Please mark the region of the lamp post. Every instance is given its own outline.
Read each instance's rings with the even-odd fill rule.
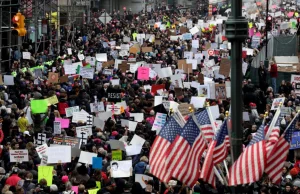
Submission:
[[[242,0],[231,0],[231,15],[225,23],[226,27],[226,36],[230,43],[231,42],[231,88],[235,88],[231,92],[231,122],[232,126],[231,135],[231,144],[232,162],[236,161],[242,152],[243,135],[242,120],[242,84],[242,42],[247,38],[248,34],[248,23],[246,19],[242,15]],[[233,193],[241,193],[236,191]]]
[[[267,28],[268,29],[266,25],[265,35],[266,39],[265,52],[265,58],[264,65],[267,69],[269,65],[268,56],[268,52],[267,54],[268,48],[268,32]],[[269,0],[266,0],[266,22],[267,24],[268,16],[269,4]]]

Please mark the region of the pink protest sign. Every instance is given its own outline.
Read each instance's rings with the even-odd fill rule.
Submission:
[[[72,190],[77,194],[78,194],[78,186],[72,186]]]
[[[70,119],[69,121],[69,119],[55,118],[55,121],[59,121],[61,124],[61,128],[69,128]]]
[[[255,35],[255,36],[260,37],[261,37],[261,33],[259,32],[258,31]]]
[[[140,80],[149,80],[149,76],[150,70],[148,67],[139,67],[138,70],[138,74],[137,78]]]
[[[295,12],[289,12],[288,15],[289,18],[293,17],[294,13]]]
[[[277,5],[272,5],[272,9],[276,9],[277,7]]]

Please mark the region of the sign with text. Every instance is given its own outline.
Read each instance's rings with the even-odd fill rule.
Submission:
[[[120,102],[121,102],[121,92],[118,90],[112,90],[108,91],[108,101],[111,102],[115,102],[113,103]]]
[[[292,150],[293,149],[299,149],[300,147],[300,131],[297,131],[293,133],[292,138],[290,145],[290,149]]]
[[[25,162],[29,161],[28,158],[28,150],[24,150],[26,149],[22,150],[11,150],[9,151],[10,155],[10,162]]]

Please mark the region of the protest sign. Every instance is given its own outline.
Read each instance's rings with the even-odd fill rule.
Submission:
[[[38,166],[38,183],[41,179],[45,179],[47,182],[47,186],[51,186],[52,185],[53,177],[53,173],[52,175],[53,169],[55,167],[51,166]]]
[[[79,112],[80,110],[79,111],[79,106],[73,106],[75,107],[70,107],[65,109],[66,113],[66,117],[72,117],[74,112]]]
[[[48,103],[48,105],[54,105],[58,103],[58,100],[56,95],[53,96],[48,98],[47,97]]]
[[[73,115],[72,119],[72,123],[84,122],[88,122],[87,121],[89,114],[85,112],[74,112]]]
[[[112,150],[112,160],[121,161],[122,159],[122,150]]]
[[[112,91],[108,91],[108,101],[111,102],[115,102],[113,103],[120,102],[121,102],[121,92],[118,90],[110,90]]]
[[[110,146],[112,150],[121,150],[125,151],[125,147],[124,142],[117,140],[110,139],[109,142]]]
[[[81,132],[84,132],[88,134],[88,136],[91,136],[92,134],[92,126],[90,125],[91,126],[86,126],[76,127],[76,132],[77,134],[81,134]]]
[[[278,106],[279,108],[280,103],[283,105],[285,98],[283,97],[281,98],[276,98],[273,100],[271,110],[277,110]]]
[[[46,113],[48,110],[48,100],[46,99],[42,99],[44,100],[31,100],[30,103],[31,110],[33,114],[42,113]]]
[[[4,85],[10,86],[8,85],[14,85],[14,77],[11,75],[4,75]]]
[[[153,180],[153,177],[148,176],[143,174],[135,174],[135,182],[141,183],[140,184],[142,187],[143,188],[145,189],[147,185],[147,183],[149,180]]]
[[[138,70],[138,74],[137,78],[140,80],[149,80],[149,75],[150,69],[147,67],[139,67]]]
[[[292,74],[291,77],[291,83],[294,88],[295,88],[295,92],[299,97],[300,93],[300,88],[299,90],[296,86],[297,83],[300,83],[300,75],[298,75]]]
[[[142,149],[143,145],[129,145],[125,147],[126,151],[126,155],[128,156],[132,156],[140,154]]]
[[[89,79],[93,79],[94,75],[94,70],[95,72],[94,68],[90,68],[82,67],[80,69],[80,73],[79,73],[82,77],[83,78]]]
[[[67,163],[71,162],[71,146],[59,146],[57,147],[48,147],[47,154],[48,152],[48,158],[47,162],[48,164],[63,163]]]
[[[194,108],[193,104],[181,103],[180,105],[179,103],[178,110],[181,114],[183,117],[184,117],[190,114],[191,112],[189,111],[193,111],[194,113]]]
[[[191,101],[190,103],[193,104],[195,108],[203,108],[206,98],[207,97],[196,97],[192,96]]]
[[[150,47],[142,47],[142,52],[146,53],[147,52],[152,52],[152,49],[154,48]]]
[[[106,111],[111,112],[116,115],[121,114],[121,106],[116,104],[112,105],[107,105],[106,110]]]
[[[231,62],[230,60],[226,58],[222,58],[220,64],[219,74],[224,75],[226,77],[230,77],[230,74],[229,76],[230,72]]]
[[[53,143],[59,145],[64,145],[71,146],[73,148],[79,148],[80,146],[80,142],[79,138],[75,137],[71,137],[67,136],[63,137],[59,136],[54,136],[53,139]]]
[[[144,120],[144,113],[130,113],[130,117],[134,117],[134,121],[141,122]]]
[[[107,62],[107,53],[97,53],[96,56],[96,60],[102,62]]]
[[[47,143],[46,136],[46,134],[44,133],[38,133],[38,135],[36,141],[37,146],[38,145],[42,145]]]
[[[97,157],[97,154],[95,153],[93,153],[85,151],[81,151],[79,159],[79,162],[87,164],[91,164],[92,166],[93,162],[93,157]]]
[[[10,162],[26,162],[30,161],[28,159],[28,150],[26,149],[19,149],[17,150],[9,150],[10,160]]]
[[[167,114],[160,113],[156,113],[156,116],[152,127],[152,131],[161,130],[161,129],[164,125],[166,122],[166,120]]]
[[[92,168],[95,169],[100,169],[101,171],[102,167],[102,157],[93,157],[92,160]]]
[[[55,122],[56,121],[60,122],[61,126],[61,128],[69,128],[70,119],[69,121],[69,119],[55,118]]]
[[[47,144],[44,144],[35,148],[40,158],[41,160],[43,155],[47,155],[47,148],[48,148]]]
[[[93,126],[97,126],[95,127],[99,128],[103,130],[105,125],[105,123],[102,119],[95,117],[94,116]]]
[[[130,177],[132,173],[132,160],[127,160],[123,161],[111,161],[111,176],[114,178],[121,178]]]
[[[290,144],[290,148],[291,150],[295,149],[299,149],[300,147],[300,131],[295,131],[294,133],[293,131],[292,139]]]
[[[55,121],[53,122],[54,128],[53,126],[54,132],[54,134],[61,134],[61,122],[59,121]]]
[[[139,136],[135,134],[132,139],[130,143],[130,145],[144,145],[144,144],[146,140]]]
[[[23,56],[23,60],[24,59],[30,60],[31,58],[31,53],[29,52],[22,52]]]
[[[58,83],[59,82],[58,79],[59,81],[59,77],[58,73],[49,72],[48,77],[48,82],[51,83]]]
[[[215,98],[221,100],[226,100],[227,97],[226,92],[226,88],[225,84],[215,84]]]

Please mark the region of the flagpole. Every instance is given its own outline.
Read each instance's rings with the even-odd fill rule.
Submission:
[[[288,128],[289,128],[296,118],[299,116],[300,110],[298,110],[298,111],[292,120],[286,128],[283,133],[284,134]]]
[[[273,130],[274,125],[275,125],[280,114],[281,110],[282,103],[280,103],[278,108],[277,109],[275,114],[270,125],[266,135],[265,138],[267,141],[269,138],[269,137]]]
[[[208,112],[209,118],[212,125],[213,131],[214,131],[214,135],[216,135],[216,130],[217,132],[213,117],[211,111],[209,107],[210,106],[208,101],[207,104],[206,108]],[[229,173],[226,162],[227,161],[223,160],[223,163],[227,174],[229,174]],[[226,116],[228,119],[228,112],[226,112],[227,115]]]
[[[208,146],[208,144],[207,140],[206,140],[204,135],[200,129],[201,129],[200,125],[195,117],[194,113],[192,109],[193,108],[190,108],[191,116],[193,120],[199,129],[200,130],[200,134],[203,138],[207,146]],[[224,180],[221,176],[216,167],[213,165],[213,169],[215,174],[218,178],[219,180],[222,184],[223,186],[224,184]]]

